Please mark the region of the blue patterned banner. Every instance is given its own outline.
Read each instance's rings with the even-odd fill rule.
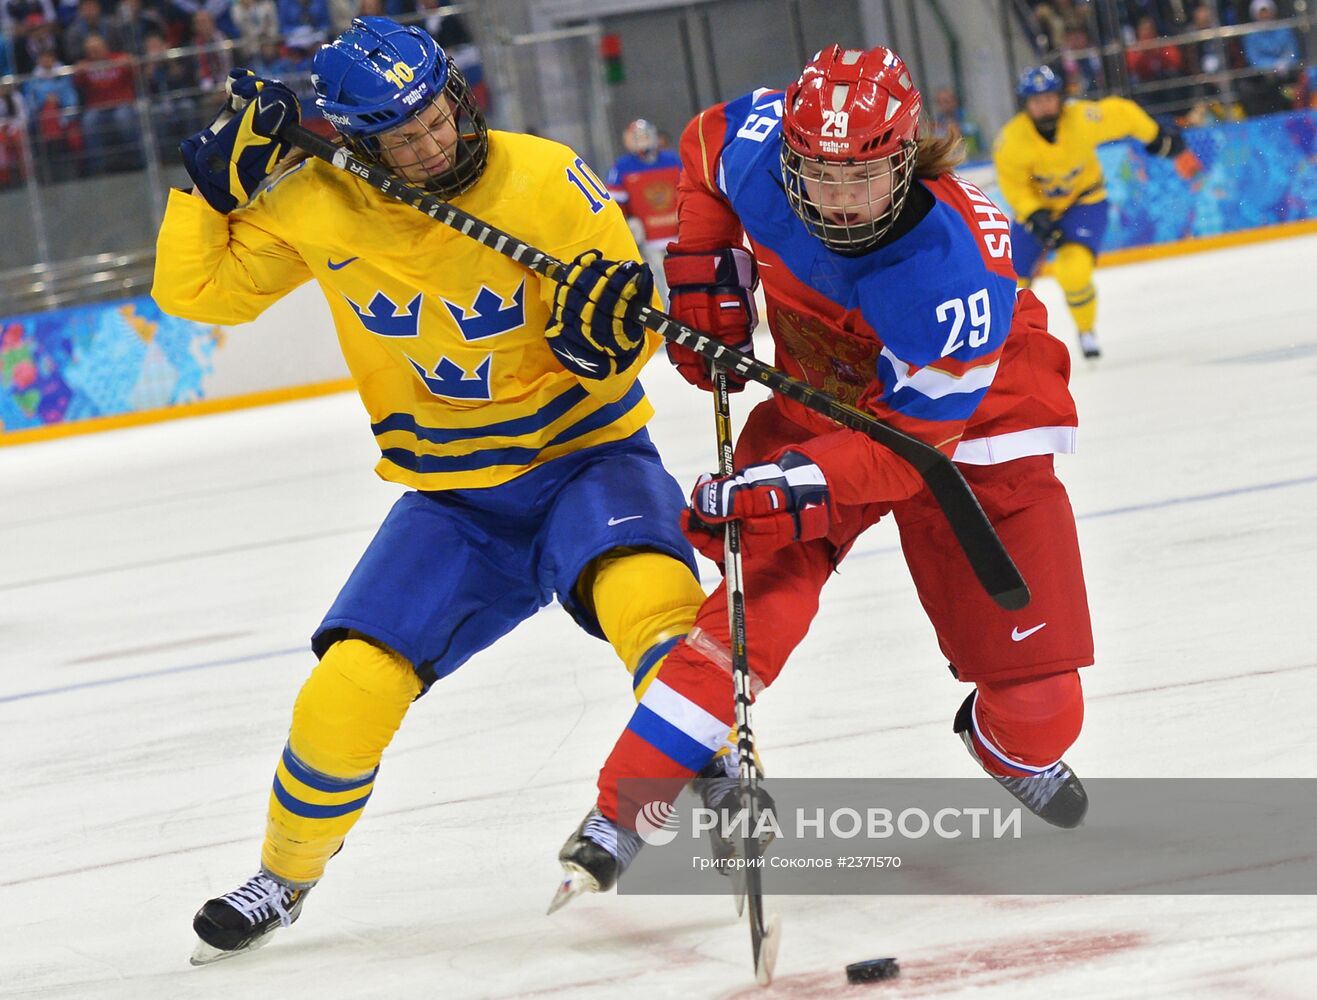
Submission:
[[[1317,218],[1317,112],[1309,111],[1268,116],[1185,131],[1186,143],[1204,164],[1204,171],[1188,183],[1180,178],[1170,161],[1148,156],[1137,143],[1110,144],[1098,151],[1108,183],[1111,216],[1104,249],[1111,250],[1188,239]]]
[[[144,296],[112,304],[78,307],[0,320],[0,433],[73,421],[122,414],[198,401],[204,398],[203,382],[212,369],[214,353],[224,334],[220,328],[163,315],[152,299]]]
[[[1302,111],[1186,130],[1185,141],[1204,164],[1204,171],[1188,183],[1179,176],[1170,161],[1149,156],[1138,142],[1128,141],[1100,146],[1098,153],[1106,178],[1111,215],[1103,249],[1107,251],[1210,236],[1317,218],[1317,111]],[[968,165],[962,172],[999,205],[1006,206],[990,162]]]

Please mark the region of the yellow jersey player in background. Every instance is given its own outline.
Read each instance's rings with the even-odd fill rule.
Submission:
[[[1027,288],[1052,250],[1056,251],[1053,273],[1064,291],[1084,356],[1094,360],[1101,355],[1095,328],[1098,301],[1092,275],[1108,221],[1105,182],[1096,151],[1100,144],[1126,138],[1138,139],[1152,155],[1174,158],[1177,171],[1187,180],[1203,168],[1177,131],[1160,125],[1131,100],[1112,96],[1096,101],[1063,99],[1062,82],[1050,67],[1029,68],[1021,77],[1016,92],[1024,107],[1002,129],[994,144],[994,160],[1002,193],[1016,218],[1011,233],[1014,264],[1022,284]]]
[[[194,919],[197,965],[250,950],[292,921],[367,803],[382,755],[413,700],[556,597],[586,632],[609,641],[643,690],[703,603],[690,547],[678,529],[684,494],[663,467],[644,427],[652,412],[636,375],[660,343],[634,317],[653,298],[653,282],[620,211],[579,155],[549,140],[488,130],[459,71],[423,30],[365,16],[314,56],[316,106],[354,152],[571,263],[565,283],[555,284],[320,161],[290,152],[277,130],[300,113],[292,91],[239,69],[230,76],[228,101],[214,122],[180,146],[195,190],[171,192],[159,239],[153,296],[171,314],[224,325],[248,321],[303,282],[315,278],[329,302],[340,344],[380,449],[379,476],[412,488],[397,501],[311,640],[319,661],[295,701],[287,743],[275,770],[259,872],[235,890],[205,903]]]

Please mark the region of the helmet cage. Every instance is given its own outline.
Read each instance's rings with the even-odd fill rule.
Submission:
[[[922,99],[903,61],[891,50],[881,47],[863,52],[834,45],[819,52],[784,94],[780,166],[789,203],[808,231],[836,253],[859,255],[877,246],[896,222],[914,179]]]
[[[406,180],[442,197],[451,197],[471,187],[481,175],[488,160],[488,129],[468,84],[454,63],[427,33],[416,27],[405,27],[385,17],[356,17],[348,30],[332,43],[321,48],[313,61],[312,81],[317,93],[316,106],[357,156],[402,173]],[[436,150],[442,151],[439,170],[412,170],[415,165],[436,159]],[[414,122],[423,117],[430,127],[418,130]]]
[[[895,152],[873,159],[840,161],[803,155],[784,140],[781,145],[781,165],[788,201],[808,232],[834,251],[844,255],[861,255],[877,246],[895,223],[903,207],[914,179],[918,145],[916,140],[903,140]],[[885,198],[889,199],[885,209],[870,216],[871,206]]]
[[[414,185],[443,198],[454,197],[474,185],[483,172],[488,160],[488,131],[486,123],[469,87],[457,66],[449,61],[444,87],[409,118],[386,130],[369,136],[343,134],[344,144],[357,156],[397,172]],[[438,171],[426,171],[424,177],[408,178],[408,173],[432,154],[435,147],[443,149],[456,133],[453,161]],[[438,113],[425,128],[415,124],[428,117],[436,108]]]
[[[1017,85],[1017,95],[1020,106],[1034,124],[1039,133],[1050,140],[1054,136],[1059,121],[1060,111],[1064,97],[1062,81],[1048,65],[1029,68],[1021,76]],[[1055,113],[1037,114],[1030,110],[1031,98],[1049,94],[1056,94],[1058,98]]]
[[[628,152],[644,161],[651,161],[655,159],[659,150],[659,135],[657,127],[646,119],[636,119],[627,125],[623,137],[624,145]]]

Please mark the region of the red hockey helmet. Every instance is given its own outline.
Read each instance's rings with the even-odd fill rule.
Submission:
[[[785,93],[781,163],[785,187],[793,209],[811,233],[837,252],[854,255],[873,249],[894,223],[913,182],[922,100],[903,61],[890,49],[848,50],[836,45],[819,52]]]

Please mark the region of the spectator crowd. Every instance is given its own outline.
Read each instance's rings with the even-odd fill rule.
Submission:
[[[1096,97],[1119,89],[1119,76],[1124,75],[1133,97],[1152,112],[1169,115],[1189,124],[1244,117],[1314,105],[1301,35],[1288,25],[1266,28],[1267,23],[1306,12],[1306,4],[1287,0],[1033,0],[1027,26],[1040,56],[1052,58],[1053,68],[1065,78],[1071,96]],[[1233,26],[1251,26],[1255,29],[1227,37],[1205,37],[1202,33]],[[1116,42],[1124,46],[1123,59],[1110,54]]]
[[[461,16],[442,12],[444,0],[0,0],[0,81],[16,76],[22,83],[0,82],[0,188],[24,182],[33,165],[42,181],[139,168],[147,151],[145,129],[158,149],[168,150],[211,115],[231,67],[242,64],[265,76],[281,78],[308,97],[310,60],[318,46],[345,28],[353,16],[379,14],[422,23],[461,66],[483,104],[489,105],[478,51]],[[1072,96],[1092,98],[1120,90],[1122,76],[1136,99],[1151,112],[1195,124],[1317,105],[1317,79],[1306,64],[1302,37],[1288,24],[1222,39],[1203,35],[1222,26],[1259,25],[1295,15],[1294,0],[1030,0],[1026,22],[1040,57],[1050,59]],[[966,137],[972,156],[986,153],[984,139],[953,89],[936,90],[929,113],[936,132],[955,127]]]
[[[1289,24],[1267,27],[1270,22],[1305,14],[1311,5],[1303,0],[1030,0],[1017,6],[1040,62],[1045,60],[1065,83],[1067,96],[1089,99],[1122,93],[1122,76],[1132,97],[1154,115],[1187,127],[1293,109],[1317,108],[1317,67],[1308,65],[1302,36]],[[986,154],[985,139],[953,88],[936,89],[928,114],[934,133],[944,134],[954,127],[964,136],[971,158]],[[1222,38],[1220,28],[1247,28]]]
[[[148,126],[156,146],[167,150],[204,123],[217,107],[228,73],[237,64],[290,83],[304,98],[310,94],[310,60],[316,50],[359,15],[385,15],[421,24],[440,42],[464,71],[482,101],[488,102],[478,50],[461,16],[441,10],[446,0],[0,0],[0,188],[25,182],[32,164],[42,182],[140,168],[147,151],[142,136]]]

